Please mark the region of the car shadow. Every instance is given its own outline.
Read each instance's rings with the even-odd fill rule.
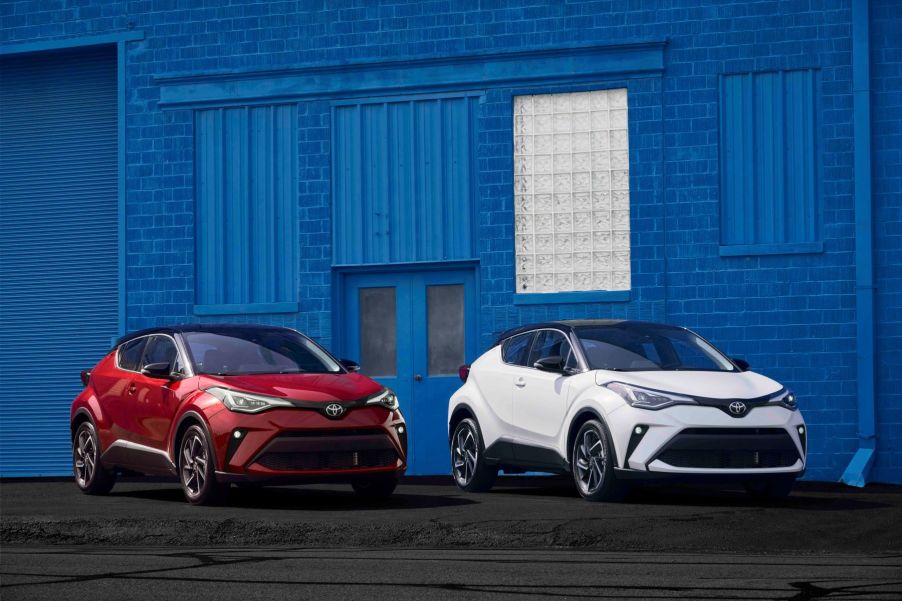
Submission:
[[[793,492],[788,498],[768,501],[757,500],[748,495],[741,486],[692,484],[648,485],[634,486],[621,503],[635,505],[693,506],[704,507],[766,507],[798,509],[809,511],[838,511],[864,510],[884,508],[891,505],[872,499],[862,499],[859,491],[828,483],[801,482],[797,484]],[[580,499],[571,478],[555,476],[536,476],[531,477],[500,478],[490,494],[525,496],[569,498]]]
[[[244,488],[232,488],[228,500],[228,507],[239,508],[273,510],[334,511],[350,510],[425,509],[477,504],[478,500],[457,494],[449,495],[421,494],[411,493],[401,490],[386,498],[365,498],[354,493],[348,485],[348,490],[317,488],[313,485],[300,486],[283,486]],[[109,497],[138,498],[148,500],[186,504],[186,500],[178,484],[174,486],[123,491],[113,491]]]

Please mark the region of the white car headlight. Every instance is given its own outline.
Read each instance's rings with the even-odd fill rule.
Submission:
[[[392,390],[385,388],[383,391],[373,398],[367,401],[366,405],[380,405],[388,409],[393,411],[398,409],[399,405],[396,395]]]
[[[284,407],[292,407],[296,406],[290,400],[262,395],[252,394],[221,387],[211,387],[204,391],[219,399],[230,411],[246,413],[258,413],[270,409]]]
[[[695,400],[689,397],[635,386],[618,382],[609,382],[603,386],[617,394],[633,407],[650,410],[656,410],[680,404],[693,405],[698,404]]]
[[[782,391],[779,395],[769,400],[767,404],[770,405],[778,405],[793,411],[799,410],[796,397],[792,391],[787,389]]]

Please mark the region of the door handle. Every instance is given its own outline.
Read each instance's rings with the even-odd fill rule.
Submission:
[[[524,378],[520,377],[514,381],[514,385],[518,387],[518,388],[522,388],[526,386],[526,382]]]
[[[420,374],[415,374],[414,376],[414,380],[417,382],[419,382],[423,380],[423,376]]]
[[[136,390],[136,386],[135,384],[131,384],[128,389],[128,393],[131,394],[135,394]]]

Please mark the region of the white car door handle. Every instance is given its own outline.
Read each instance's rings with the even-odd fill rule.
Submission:
[[[520,378],[515,379],[514,384],[516,386],[519,388],[522,388],[526,386],[526,382],[524,378],[520,377]]]

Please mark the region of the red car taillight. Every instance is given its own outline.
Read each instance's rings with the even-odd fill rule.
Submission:
[[[91,371],[87,370],[82,370],[80,375],[81,377],[82,384],[86,387],[87,387],[90,380]]]
[[[459,367],[458,374],[462,382],[466,382],[468,378],[470,370],[470,365],[466,364]]]

